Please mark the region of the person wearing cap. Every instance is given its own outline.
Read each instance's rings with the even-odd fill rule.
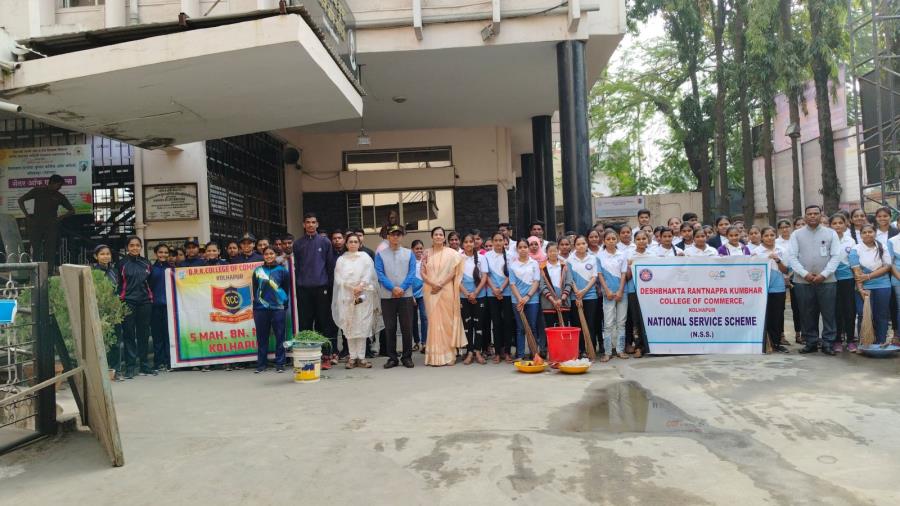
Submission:
[[[256,240],[254,235],[246,232],[241,238],[239,243],[240,251],[235,257],[231,259],[231,263],[238,264],[256,262],[262,262],[264,258],[255,250]]]
[[[333,285],[333,274],[336,260],[333,247],[329,239],[318,233],[319,222],[315,213],[305,213],[304,218],[304,235],[293,242],[293,250],[298,302],[300,314],[299,321],[301,331],[315,329],[331,341],[332,355],[337,352],[336,333],[332,319],[331,300]],[[330,368],[330,362],[336,355],[323,359],[323,368]]]
[[[185,241],[184,245],[185,251],[185,259],[178,263],[178,267],[198,267],[206,265],[206,261],[200,254],[199,243],[196,238],[191,237]]]
[[[392,225],[387,228],[388,246],[375,254],[375,270],[378,278],[382,312],[384,319],[385,340],[389,359],[384,366],[385,370],[401,364],[408,369],[414,367],[412,360],[412,337],[413,285],[416,275],[416,260],[412,251],[400,245],[404,232],[402,225]],[[398,362],[396,338],[398,319],[402,336],[402,354]]]

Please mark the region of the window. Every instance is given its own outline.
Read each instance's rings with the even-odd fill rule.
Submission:
[[[104,5],[105,0],[57,0],[57,8],[89,7],[90,6]]]
[[[352,171],[383,170],[452,167],[452,153],[450,147],[434,147],[432,148],[414,148],[410,149],[349,151],[343,153],[343,170]]]
[[[410,191],[348,194],[348,206],[349,228],[362,227],[366,233],[378,233],[386,223],[399,223],[408,231],[427,231],[437,226],[442,226],[448,229],[454,228],[454,211],[453,190],[414,190]]]

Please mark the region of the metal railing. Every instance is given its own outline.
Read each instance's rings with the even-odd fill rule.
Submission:
[[[54,378],[54,342],[50,329],[49,288],[46,263],[0,263],[0,299],[17,301],[18,308],[12,323],[0,324],[0,407],[0,454],[45,436],[57,433],[55,384],[23,395],[29,388]],[[4,399],[14,401],[3,404]]]

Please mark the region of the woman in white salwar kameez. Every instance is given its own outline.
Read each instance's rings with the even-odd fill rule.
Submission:
[[[346,252],[338,258],[335,268],[332,307],[334,321],[347,340],[349,354],[346,369],[357,367],[371,368],[372,364],[365,359],[366,339],[377,334],[384,326],[377,289],[378,283],[373,261],[366,253],[360,252],[360,238],[355,235],[349,235],[346,240]]]

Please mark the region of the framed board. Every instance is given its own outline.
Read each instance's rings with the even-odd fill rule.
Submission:
[[[174,184],[143,185],[144,217],[144,222],[155,222],[197,220],[199,216],[198,188],[196,183],[178,183]]]

